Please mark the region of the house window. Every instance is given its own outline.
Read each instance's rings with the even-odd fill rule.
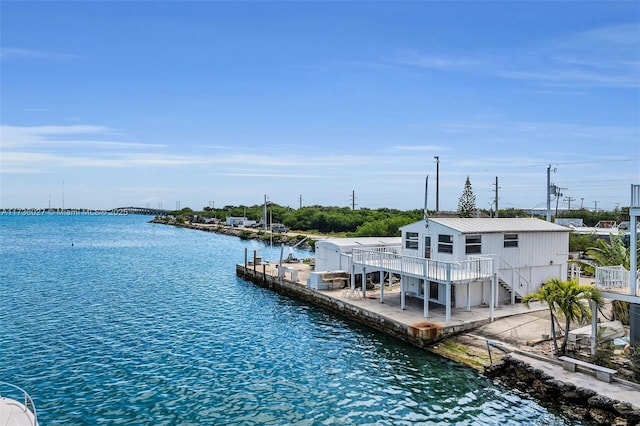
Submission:
[[[408,249],[417,250],[418,248],[418,233],[412,232],[407,232],[406,235],[405,248]]]
[[[424,255],[424,256],[426,259],[430,259],[431,257],[431,237],[429,236],[425,236]]]
[[[453,253],[453,236],[451,235],[446,235],[440,234],[438,237],[438,252],[441,253]]]
[[[479,235],[469,235],[467,236],[466,237],[466,244],[465,253],[468,254],[477,254],[481,253],[481,236]]]
[[[504,237],[504,246],[505,248],[510,247],[518,247],[518,234],[505,234]]]

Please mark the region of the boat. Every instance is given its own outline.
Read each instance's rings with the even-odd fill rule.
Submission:
[[[9,383],[0,381],[0,426],[38,426],[36,408],[31,397],[26,391],[19,387]]]

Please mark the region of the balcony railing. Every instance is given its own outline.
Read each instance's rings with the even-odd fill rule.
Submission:
[[[595,284],[598,289],[605,291],[611,291],[626,294],[630,294],[630,272],[622,266],[608,266],[604,267],[596,267]]]
[[[640,185],[636,185],[632,184],[631,187],[631,207],[640,207]]]
[[[353,249],[353,264],[380,269],[394,273],[408,275],[431,281],[444,282],[467,282],[482,279],[490,278],[493,270],[493,262],[492,258],[478,257],[461,261],[442,261],[402,255],[396,253],[359,249]]]

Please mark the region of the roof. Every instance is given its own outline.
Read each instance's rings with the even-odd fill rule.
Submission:
[[[457,231],[463,234],[475,233],[480,234],[491,233],[520,232],[571,232],[569,228],[548,222],[535,218],[430,218],[429,222],[439,224]]]
[[[359,246],[366,247],[386,245],[400,245],[402,241],[402,237],[371,237],[349,238],[331,238],[317,240],[315,244],[322,243],[332,244],[338,247],[355,247]]]

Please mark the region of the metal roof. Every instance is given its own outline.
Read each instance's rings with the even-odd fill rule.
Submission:
[[[325,239],[317,240],[315,244],[322,243],[332,244],[338,247],[370,247],[390,245],[396,244],[400,246],[402,239],[401,237],[370,237],[348,238],[336,238],[330,237]]]
[[[475,233],[473,234],[516,232],[570,232],[571,229],[535,218],[430,218],[428,222],[433,222],[452,229],[464,234]]]

